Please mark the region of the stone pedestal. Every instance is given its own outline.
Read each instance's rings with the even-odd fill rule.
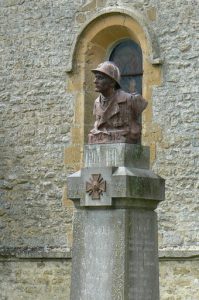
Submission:
[[[84,168],[68,177],[68,197],[73,200],[77,209],[74,222],[74,237],[72,266],[71,300],[159,300],[158,265],[157,224],[155,209],[160,201],[164,200],[164,180],[149,170],[149,149],[140,145],[122,144],[103,144],[99,145],[85,145]]]

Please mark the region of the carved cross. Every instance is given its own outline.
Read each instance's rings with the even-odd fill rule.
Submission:
[[[89,182],[86,182],[86,191],[92,198],[92,200],[99,200],[101,195],[106,191],[106,181],[104,181],[101,175],[102,174],[91,174],[92,177]]]

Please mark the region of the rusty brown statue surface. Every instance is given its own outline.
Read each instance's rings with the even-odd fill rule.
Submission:
[[[111,143],[132,143],[136,144],[140,142],[141,134],[141,127],[140,120],[142,111],[147,107],[147,103],[141,95],[135,92],[131,93],[128,93],[122,90],[120,86],[120,72],[118,67],[112,62],[106,61],[97,66],[97,68],[92,70],[95,76],[94,82],[95,86],[95,91],[100,93],[99,97],[95,101],[93,111],[95,118],[94,128],[90,132],[88,136],[88,144]]]

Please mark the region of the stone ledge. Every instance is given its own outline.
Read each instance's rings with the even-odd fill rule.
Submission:
[[[159,258],[161,261],[164,260],[199,260],[199,250],[189,250],[181,249],[183,250],[178,249],[174,250],[175,249],[169,249],[167,250],[159,250]]]
[[[25,258],[23,259],[30,258],[57,258],[71,258],[72,256],[72,252],[70,248],[66,247],[60,248],[62,247],[55,247],[50,246],[46,247],[0,247],[0,259],[15,258]]]
[[[43,259],[41,258],[48,259],[71,259],[72,257],[72,250],[71,248],[63,247],[65,248],[57,247],[0,247],[0,261],[8,259]],[[199,250],[190,250],[182,249],[184,250],[177,249],[175,250],[170,249],[166,250],[159,250],[159,259],[160,261],[167,260],[199,260]]]

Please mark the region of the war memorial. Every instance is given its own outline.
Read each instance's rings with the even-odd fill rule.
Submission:
[[[93,298],[93,294],[100,299],[99,289],[103,298],[120,297],[126,299],[131,297],[167,300],[198,300],[199,289],[198,206],[198,94],[198,0],[53,0],[1,0],[0,5],[0,122],[0,300],[70,300],[80,296]],[[113,63],[120,69],[120,81],[116,71],[111,80],[106,81],[99,71],[107,66],[101,65],[104,61]],[[103,83],[110,86],[108,94],[101,90]]]
[[[140,123],[141,113],[148,104],[141,95],[135,92],[132,94],[122,91],[120,85],[120,72],[117,66],[111,62],[104,62],[92,71],[95,75],[95,92],[100,92],[100,96],[96,99],[93,112],[96,119],[94,127],[89,134],[89,144],[84,146],[84,168],[68,177],[68,197],[73,200],[77,210],[75,214],[71,291],[71,300],[81,299],[86,300],[114,300],[118,299],[131,300],[159,300],[159,277],[157,233],[157,217],[154,211],[160,201],[164,200],[164,180],[149,170],[149,148],[139,144],[141,137],[141,127]]]

